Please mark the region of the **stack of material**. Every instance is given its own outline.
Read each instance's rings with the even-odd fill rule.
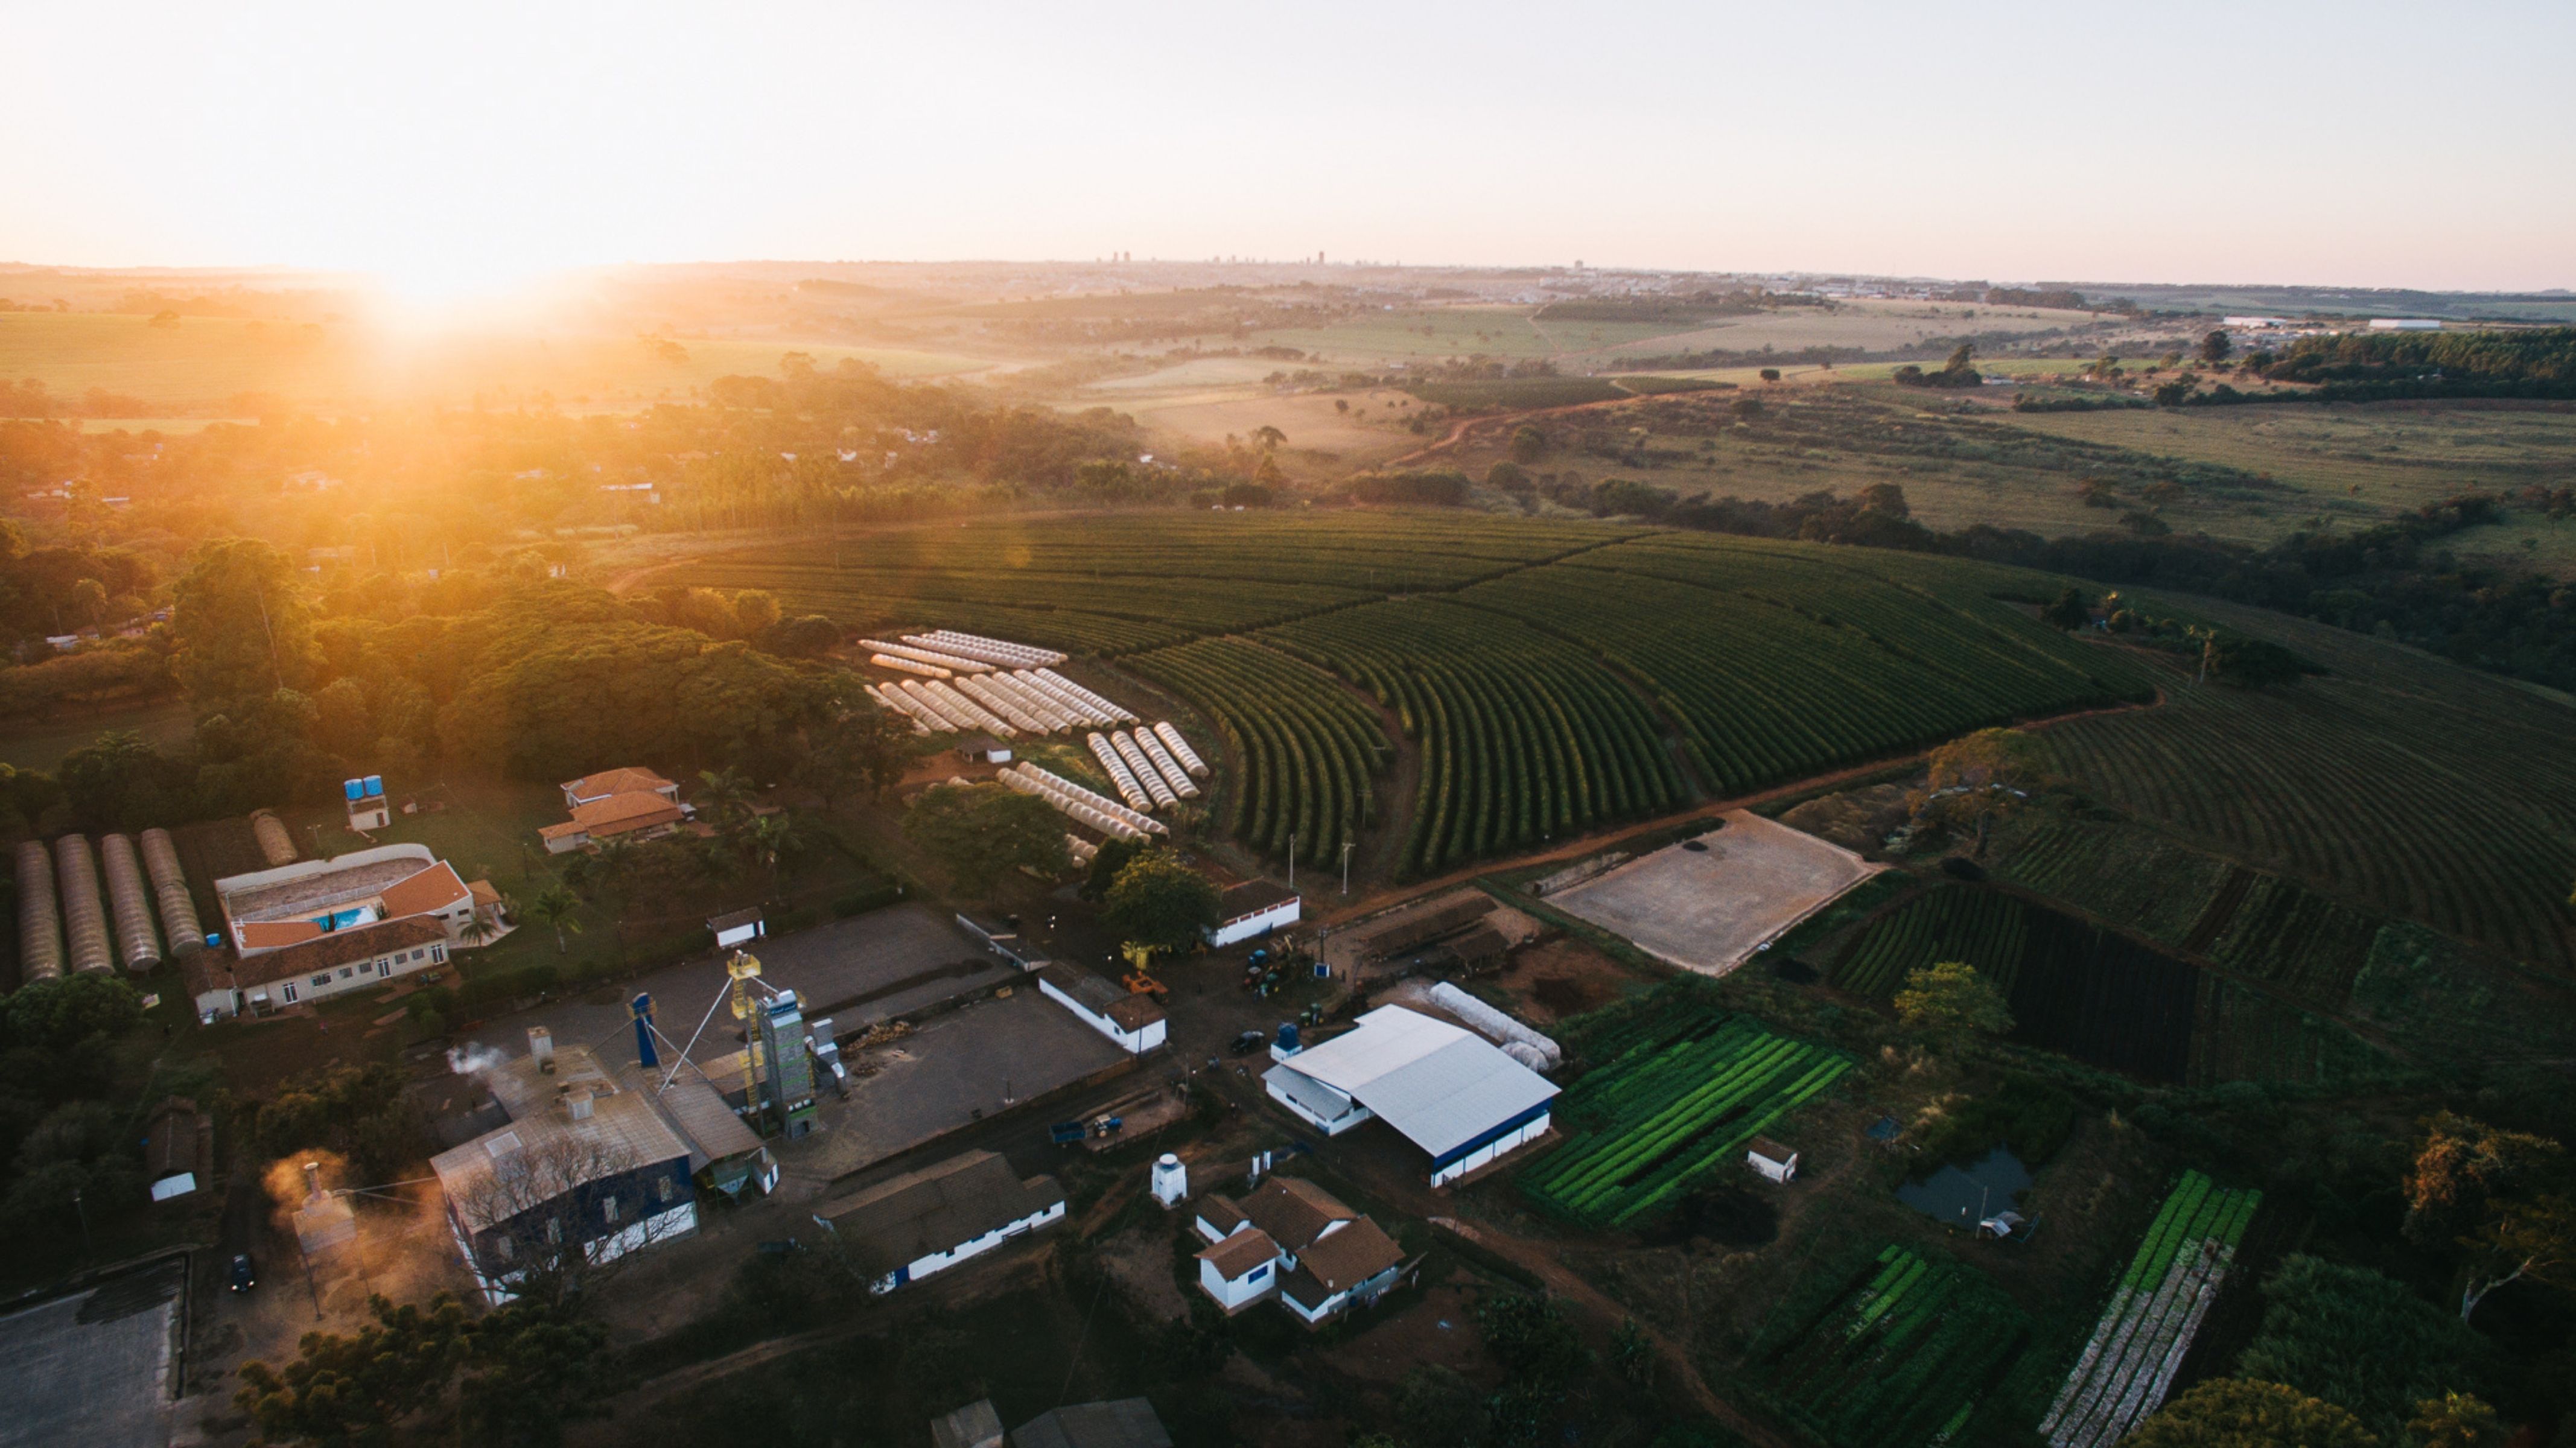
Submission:
[[[1039,732],[1053,733],[1074,729],[1088,722],[1087,711],[1079,714],[1073,706],[1059,701],[1032,683],[1028,675],[997,672],[984,677],[980,682],[1040,723]]]
[[[1190,775],[1200,778],[1208,777],[1210,770],[1188,743],[1175,725],[1167,720],[1154,725],[1153,731],[1169,748]]]
[[[1135,777],[1147,790],[1157,808],[1169,807],[1177,803],[1177,794],[1129,733],[1121,729],[1110,736],[1113,747]]]
[[[936,732],[948,732],[949,727],[944,720],[938,720],[936,729],[931,722],[936,716],[925,717],[925,713],[897,689],[890,689],[874,684],[864,686],[869,697],[890,712],[904,718],[916,735],[926,735]]]
[[[114,970],[114,959],[92,850],[87,838],[74,834],[60,837],[54,845],[58,881],[65,925],[68,962],[74,972],[104,973]]]
[[[1098,830],[1125,838],[1142,838],[1149,834],[1168,834],[1168,827],[1161,822],[1035,766],[1023,762],[1001,773],[999,781],[1013,788],[1040,794],[1066,813]]]
[[[1034,677],[1038,682],[1105,717],[1107,722],[1122,723],[1135,722],[1137,716],[1104,697],[1069,680],[1049,669],[1034,670]]]
[[[1064,663],[1068,657],[1064,653],[987,637],[943,629],[924,634],[903,635],[906,642],[1014,668],[1049,666]]]
[[[1023,671],[1012,674],[1013,680],[1031,691],[1046,697],[1078,725],[1108,725],[1121,721],[1121,714],[1087,691],[1077,694],[1073,686],[1058,679],[1048,671]]]
[[[270,810],[260,809],[251,813],[250,820],[256,840],[268,864],[272,868],[294,863],[299,856],[290,832],[280,819]]]
[[[163,957],[160,939],[151,915],[148,894],[133,840],[124,834],[112,833],[101,837],[100,848],[119,952],[128,971],[140,974],[158,967]]]
[[[17,895],[21,984],[58,977],[63,973],[64,955],[52,860],[45,844],[33,840],[20,843],[17,854]]]
[[[914,660],[878,653],[871,656],[870,663],[877,667],[920,675],[937,679],[946,679],[952,677],[952,671],[944,667]]]
[[[140,837],[141,854],[159,906],[160,919],[172,956],[184,956],[203,947],[203,933],[172,838],[166,830],[155,828],[145,830]]]
[[[1107,737],[1096,731],[1087,736],[1087,744],[1129,807],[1141,812],[1150,809],[1154,802],[1152,796],[1147,792]]]
[[[1099,846],[1080,836],[1068,833],[1065,837],[1069,853],[1076,867],[1089,866],[1098,853]]]
[[[1139,729],[1132,737],[1175,794],[1182,798],[1196,798],[1200,791],[1188,772],[1154,731]]]
[[[1006,720],[1016,728],[1031,734],[1040,735],[1054,732],[1055,725],[1026,709],[1016,697],[997,687],[987,677],[960,677],[955,683],[959,691],[989,712]]]
[[[880,660],[888,656],[959,673],[975,673],[990,670],[993,666],[988,662],[979,659],[902,644],[862,638],[859,645],[875,650]]]

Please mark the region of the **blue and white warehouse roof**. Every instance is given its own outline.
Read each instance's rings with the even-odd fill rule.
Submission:
[[[1437,1159],[1548,1102],[1559,1089],[1477,1034],[1400,1006],[1386,1006],[1360,1016],[1353,1030],[1295,1054],[1264,1077],[1303,1077],[1359,1102]],[[1293,1080],[1281,1083],[1292,1094],[1304,1097]]]

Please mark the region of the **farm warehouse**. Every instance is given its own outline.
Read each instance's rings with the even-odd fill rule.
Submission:
[[[1431,1181],[1435,1186],[1455,1180],[1546,1134],[1557,1088],[1474,1033],[1399,1006],[1388,1006],[1363,1014],[1350,1032],[1288,1055],[1263,1077],[1270,1097],[1332,1136],[1379,1116],[1431,1156]]]

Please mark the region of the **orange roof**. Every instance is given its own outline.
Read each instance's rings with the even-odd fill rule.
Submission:
[[[312,920],[242,921],[236,929],[236,943],[239,948],[249,950],[262,950],[278,948],[314,938],[324,933]]]
[[[673,782],[646,769],[631,767],[624,767],[587,775],[559,786],[576,800],[589,801],[626,793],[650,793],[675,787]]]
[[[500,904],[502,899],[501,893],[487,880],[468,882],[467,889],[478,906],[492,906]]]
[[[678,805],[659,795],[648,792],[629,791],[578,806],[571,813],[572,822],[594,834],[613,833],[681,818],[682,813]]]
[[[399,919],[443,910],[471,897],[470,893],[449,863],[441,861],[385,888],[381,895],[385,917]]]

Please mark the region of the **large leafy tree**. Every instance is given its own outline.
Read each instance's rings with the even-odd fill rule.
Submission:
[[[2245,1376],[2283,1384],[2348,1409],[2379,1437],[2397,1441],[2421,1402],[2455,1391],[2476,1391],[2485,1385],[2493,1357],[2488,1345],[2453,1316],[2381,1273],[2294,1254],[2262,1285],[2266,1304],[2258,1335],[2239,1359],[2238,1371]]]
[[[1909,804],[1917,821],[1942,823],[1973,829],[1976,855],[1982,856],[1991,824],[2020,808],[2036,785],[2039,772],[2031,737],[2015,729],[1987,728],[1941,746],[1928,758],[1926,782],[1909,797]]]
[[[1108,887],[1103,920],[1127,942],[1160,951],[1185,952],[1199,947],[1207,930],[1218,923],[1219,892],[1213,882],[1163,851],[1147,851],[1125,864]]]
[[[2406,1233],[2419,1244],[2452,1248],[2461,1260],[2463,1277],[2459,1316],[2465,1324],[2491,1291],[2518,1280],[2560,1287],[2576,1285],[2576,1194],[2564,1149],[2559,1142],[2445,1112],[2432,1117],[2404,1183],[2407,1204]]]
[[[1966,962],[1948,961],[1912,970],[1893,1000],[1903,1024],[1943,1042],[1955,1044],[1978,1034],[2000,1036],[2011,1032],[2015,1023],[2000,992]]]
[[[306,1333],[294,1358],[277,1369],[257,1360],[243,1365],[235,1404],[251,1416],[265,1442],[332,1448],[367,1448],[404,1441],[406,1428],[435,1425],[452,1408],[456,1441],[524,1448],[554,1448],[566,1423],[589,1414],[605,1386],[602,1360],[607,1336],[604,1327],[570,1306],[522,1300],[473,1319],[451,1295],[441,1293],[427,1304],[395,1305],[380,1295],[369,1299],[373,1320],[353,1334]]]
[[[2383,1441],[2349,1411],[2281,1384],[2235,1378],[2206,1381],[2169,1403],[2122,1440],[2126,1448],[2378,1448]]]
[[[1047,802],[996,783],[937,786],[925,792],[906,813],[901,825],[904,835],[940,865],[965,892],[987,893],[1011,870],[1025,866],[1053,876],[1071,866],[1062,818]]]
[[[170,627],[175,646],[173,669],[205,713],[305,683],[314,663],[312,612],[285,553],[256,539],[219,539],[199,545],[174,587]]]

